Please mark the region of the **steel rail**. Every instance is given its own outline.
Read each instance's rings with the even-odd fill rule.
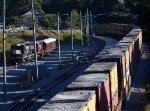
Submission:
[[[87,62],[88,61],[92,59],[98,54],[99,50],[95,49],[92,53],[88,55],[81,60],[74,66],[68,70],[61,74],[57,78],[52,81],[47,83],[47,84],[42,86],[42,87],[31,93],[25,97],[19,100],[10,107],[7,111],[27,111],[34,103],[34,102],[47,92],[49,91],[54,87],[63,81],[69,78],[73,73],[81,68],[83,67],[81,66],[84,66]]]

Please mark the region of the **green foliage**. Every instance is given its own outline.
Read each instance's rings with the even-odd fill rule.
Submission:
[[[40,25],[46,29],[51,29],[56,30],[57,28],[58,21],[57,18],[58,20],[58,15],[56,14],[43,14],[40,19]],[[61,15],[60,13],[60,29],[70,29],[71,27],[71,18],[70,13],[68,15],[64,15],[63,14]],[[74,28],[75,29],[79,29],[80,27],[80,16],[78,11],[74,9],[73,11],[72,9],[72,24]]]
[[[77,10],[73,9],[72,12],[72,25],[74,28],[78,28],[79,30],[80,24],[80,16]],[[71,16],[68,16],[63,22],[64,27],[69,28],[71,27]]]
[[[143,14],[142,15],[150,12],[150,1],[148,0],[141,0],[143,1],[139,0],[131,0],[131,1],[126,3],[126,7],[130,8],[132,13],[141,14],[139,15]]]
[[[56,16],[51,14],[54,13],[60,12],[60,14],[68,13],[70,16],[70,12],[73,11],[73,18],[76,20],[73,20],[73,25],[78,27],[80,25],[79,18],[79,13],[80,9],[83,13],[85,13],[87,8],[93,12],[91,13],[101,13],[105,11],[106,12],[111,11],[114,9],[119,10],[123,7],[117,2],[119,0],[112,0],[111,2],[108,0],[34,0],[35,5],[34,3],[35,10],[42,13],[43,15],[41,20],[40,21],[42,22],[41,25],[46,28],[55,29],[56,27],[56,19],[54,20],[52,16]],[[12,16],[17,16],[23,14],[31,9],[31,0],[7,0],[7,11],[8,22],[9,20],[8,24],[12,24],[10,20]],[[66,21],[62,24],[68,28],[69,26],[70,28],[70,21]],[[66,18],[69,20],[70,20],[70,17]],[[45,14],[46,12],[46,16]]]
[[[148,40],[149,39],[150,41],[149,35],[150,37],[150,32],[149,34],[150,30],[150,20],[149,22],[150,18],[150,1],[148,0],[141,0],[143,1],[139,0],[130,0],[132,1],[128,3],[128,7],[130,8],[132,13],[140,15],[139,16],[137,24],[141,26],[143,30],[143,32],[144,40]]]
[[[20,11],[26,10],[31,4],[30,0],[7,0],[7,5],[6,3],[7,7],[7,11],[6,9],[7,15],[8,17],[13,16],[15,16],[17,12],[18,13]]]
[[[115,3],[113,7],[114,9],[112,10],[117,11],[123,11],[123,9],[125,9],[124,5],[120,3],[116,3],[116,5]]]
[[[44,17],[40,20],[41,24],[44,28],[52,29],[56,29],[56,24],[57,19],[54,20],[52,16],[58,12],[60,12],[60,14],[62,14],[66,13],[70,15],[70,12],[73,10],[74,17],[72,18],[78,18],[79,14],[79,11],[81,11],[84,13],[85,13],[87,8],[92,11],[93,14],[107,13],[112,12],[118,12],[122,11],[127,8],[129,8],[131,12],[131,14],[139,15],[138,22],[136,18],[135,22],[132,18],[132,17],[128,19],[128,17],[123,18],[124,16],[120,18],[120,14],[119,17],[115,16],[112,16],[113,19],[110,21],[114,22],[118,21],[124,23],[124,22],[127,23],[131,20],[132,21],[128,23],[132,23],[133,22],[141,26],[144,32],[143,35],[149,37],[150,35],[149,30],[150,32],[150,0],[123,0],[125,1],[125,5],[118,2],[118,0],[72,0],[34,0],[34,5],[36,10],[42,13]],[[19,20],[17,18],[17,23],[15,23],[14,18],[11,18],[22,14],[30,10],[31,8],[31,0],[7,0],[7,8],[6,12],[8,22],[5,22],[10,25],[19,24]],[[68,28],[70,27],[70,17],[68,17],[67,20],[62,20],[61,26]],[[78,27],[79,27],[79,21],[74,19],[73,26]],[[13,19],[12,21],[10,20]]]
[[[105,16],[101,17],[101,16],[96,18],[97,23],[119,23],[132,24],[136,24],[138,19],[138,16],[134,15],[131,15],[125,14],[121,12],[114,12],[116,13],[111,13]]]
[[[147,84],[146,87],[146,92],[149,96],[150,94],[150,84]]]
[[[114,4],[118,3],[118,0],[111,0],[111,2],[108,0],[34,0],[35,5],[36,9],[40,11],[40,12],[51,13],[58,13],[56,12],[65,13],[70,13],[70,12],[72,9],[81,10],[85,12],[86,10],[86,8],[88,8],[93,11],[91,12],[98,13],[105,11],[112,11]],[[17,12],[24,11],[31,7],[31,0],[7,0],[7,2],[9,13],[8,15],[13,15],[13,17],[16,13]]]
[[[10,50],[10,46],[13,44],[18,43],[24,41],[33,41],[33,39],[32,32],[30,31],[22,31],[20,32],[13,32],[7,33],[6,38],[6,51],[9,52]],[[44,32],[40,29],[37,29],[36,32],[37,40],[42,40],[49,37],[55,37],[57,40],[57,31],[53,30],[55,31],[45,32]],[[65,30],[67,31],[60,31],[60,35],[61,43],[68,44],[72,43],[71,42],[71,31],[69,30]],[[81,43],[80,32],[79,30],[74,30],[74,40],[75,44]],[[2,33],[0,33],[0,54],[2,51],[3,46],[2,43]]]
[[[40,22],[41,26],[45,27],[47,29],[57,29],[57,22],[58,24],[57,15],[55,14],[45,14],[44,16],[43,14],[40,20]],[[61,23],[61,18],[60,21]]]
[[[144,109],[144,111],[150,111],[150,103],[147,103]]]
[[[23,41],[23,39],[19,38],[14,37],[16,36],[12,37],[8,37],[7,35],[6,40],[6,50],[9,51],[10,50],[10,46],[13,44]],[[2,37],[0,37],[0,54],[2,51],[2,47],[3,49],[2,44]]]
[[[16,16],[13,16],[6,19],[6,26],[10,26],[8,25],[14,26],[12,25],[19,26],[21,24],[21,20]]]

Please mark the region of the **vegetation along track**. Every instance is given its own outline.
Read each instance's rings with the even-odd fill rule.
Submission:
[[[61,74],[60,75],[60,76],[55,79],[54,82],[50,82],[45,85],[42,87],[38,89],[30,94],[14,103],[8,110],[9,111],[26,111],[33,105],[35,101],[41,97],[46,93],[56,86],[57,85],[61,83],[63,81],[67,79],[75,72],[84,66],[87,62],[88,61],[95,57],[96,55],[99,51],[100,50],[95,49],[92,53],[85,57],[79,62],[71,68],[65,72]]]

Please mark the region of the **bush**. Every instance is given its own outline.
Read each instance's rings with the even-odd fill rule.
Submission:
[[[146,85],[146,92],[150,98],[150,83]]]
[[[148,103],[145,107],[144,111],[150,111],[150,103]]]

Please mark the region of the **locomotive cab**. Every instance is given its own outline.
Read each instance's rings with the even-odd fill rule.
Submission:
[[[24,51],[24,47],[20,44],[15,44],[17,45],[12,45],[11,48],[11,53],[10,58],[12,63],[18,63],[22,62],[22,58]]]
[[[34,47],[33,48],[33,43],[31,42],[26,42],[17,44],[11,46],[11,52],[10,59],[12,63],[22,63],[28,60],[32,59]]]

